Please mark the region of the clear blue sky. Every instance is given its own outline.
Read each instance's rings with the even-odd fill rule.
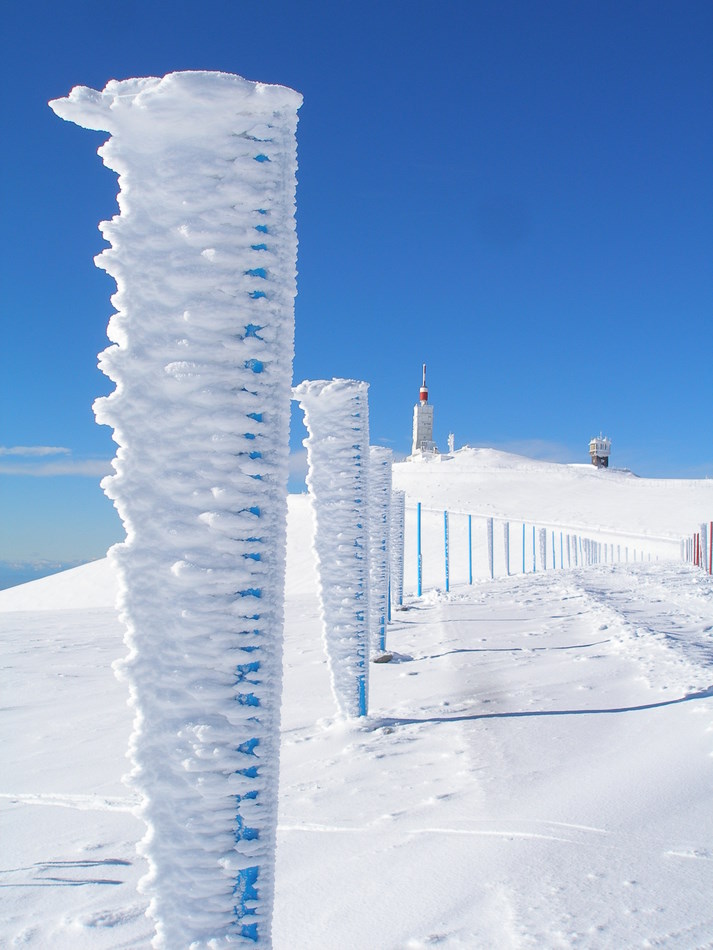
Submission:
[[[564,461],[587,461],[587,440],[601,429],[613,439],[613,463],[646,476],[713,476],[711,310],[713,299],[713,4],[708,0],[487,0],[366,2],[201,0],[49,3],[29,0],[5,8],[0,66],[3,80],[0,486],[0,561],[42,559],[64,562],[101,556],[122,530],[97,481],[115,450],[108,430],[93,423],[92,400],[112,386],[96,369],[96,355],[104,346],[113,283],[91,263],[102,246],[96,223],[115,213],[116,180],[94,153],[105,137],[60,121],[45,104],[79,84],[101,89],[109,79],[160,74],[179,69],[218,69],[296,88],[305,96],[298,131],[298,283],[295,379],[341,376],[370,380],[372,440],[406,454],[422,361],[427,361],[438,443],[444,448],[450,430],[459,444],[493,445]]]

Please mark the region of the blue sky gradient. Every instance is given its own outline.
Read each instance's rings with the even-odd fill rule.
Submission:
[[[79,84],[102,88],[108,80],[188,69],[216,69],[293,87],[305,95],[298,130],[298,278],[295,379],[343,376],[369,380],[372,440],[406,455],[422,361],[427,362],[437,441],[444,450],[451,430],[458,445],[491,445],[562,461],[587,461],[587,440],[601,429],[613,439],[612,463],[646,476],[712,476],[710,316],[713,299],[713,96],[713,5],[708,0],[540,2],[314,2],[219,0],[98,4],[71,0],[59,5],[29,1],[6,9],[0,61],[5,89],[2,164],[0,411],[0,561],[91,559],[123,534],[97,483],[115,450],[108,430],[94,424],[91,404],[112,387],[96,368],[96,355],[105,345],[113,282],[91,262],[103,245],[96,224],[116,212],[116,180],[94,153],[106,136],[59,121],[45,104]],[[299,450],[301,427],[296,419],[293,441]]]

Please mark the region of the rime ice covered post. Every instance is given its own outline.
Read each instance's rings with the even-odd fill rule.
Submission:
[[[133,785],[142,796],[140,813],[149,827],[141,846],[150,868],[141,885],[156,925],[155,947],[270,946],[277,804],[289,415],[294,332],[296,123],[301,96],[288,88],[252,83],[231,74],[195,72],[110,82],[102,92],[80,87],[50,105],[59,116],[87,128],[109,131],[110,139],[98,150],[106,165],[119,174],[119,215],[99,226],[110,245],[96,260],[118,283],[108,333],[113,344],[100,355],[100,367],[117,384],[114,392],[94,405],[98,423],[112,426],[118,447],[114,474],[102,483],[124,522],[127,538],[109,553],[120,580],[119,604],[129,653],[122,665],[135,713],[130,752]]]
[[[405,525],[405,492],[400,490],[392,490],[390,537],[390,589],[392,603],[398,606],[403,606],[404,582]]]
[[[324,640],[334,696],[340,713],[350,719],[367,715],[368,700],[370,594],[369,553],[369,459],[368,383],[345,379],[303,381],[293,392],[304,412],[308,436],[305,442],[308,463],[307,484],[316,522],[314,546],[317,560],[319,596]]]
[[[543,571],[547,569],[547,560],[546,553],[547,555],[546,542],[546,528],[539,528],[539,551],[541,567]]]
[[[372,653],[383,653],[386,649],[386,629],[388,613],[391,504],[393,453],[388,449],[377,446],[370,446],[369,495],[370,582],[371,644]]]
[[[708,523],[701,523],[700,528],[701,566],[706,568],[709,559],[708,556],[708,546],[709,542],[708,533]]]
[[[488,518],[486,522],[487,544],[487,552],[489,573],[492,580],[494,577],[494,522],[493,518]]]

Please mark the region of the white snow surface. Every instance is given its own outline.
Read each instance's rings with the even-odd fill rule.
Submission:
[[[709,576],[679,561],[628,562],[455,584],[449,595],[432,586],[419,601],[407,583],[405,611],[397,611],[388,631],[394,662],[371,666],[369,719],[349,723],[337,718],[321,638],[314,558],[307,543],[314,527],[306,496],[289,498],[283,710],[274,940],[276,950],[423,950],[427,948],[713,948],[713,582]],[[149,947],[153,929],[136,885],[146,868],[135,848],[144,828],[135,815],[137,801],[121,782],[131,724],[126,688],[112,673],[111,663],[123,654],[109,562],[104,561],[0,593],[3,706],[0,729],[5,766],[0,777],[3,906],[0,945],[73,950]],[[470,472],[452,476],[453,462],[395,467],[394,483],[409,481],[407,507],[428,496],[435,507],[479,511],[490,502],[493,514],[569,524],[576,506],[583,536],[605,521],[610,530],[689,533],[713,514],[710,483],[647,480],[531,462],[510,510],[500,484],[508,460],[516,471],[528,463],[499,456],[491,467],[475,451]]]

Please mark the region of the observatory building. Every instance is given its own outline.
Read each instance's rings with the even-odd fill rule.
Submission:
[[[599,436],[592,439],[589,444],[589,448],[592,464],[599,468],[608,467],[609,463],[609,458],[611,447],[611,440],[600,433]]]
[[[423,365],[422,385],[419,392],[419,401],[414,407],[413,426],[412,455],[423,454],[437,454],[437,448],[433,440],[433,406],[428,403],[428,390],[426,384],[426,364]]]

